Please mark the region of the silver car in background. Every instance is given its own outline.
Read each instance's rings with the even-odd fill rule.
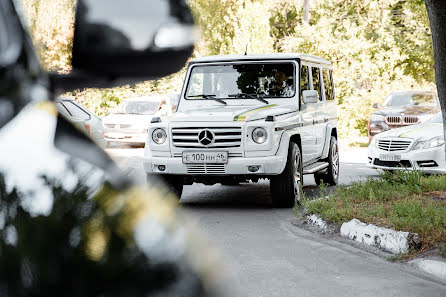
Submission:
[[[84,107],[72,99],[68,98],[58,98],[56,101],[56,105],[59,111],[66,119],[72,123],[77,127],[85,132],[101,147],[105,147],[106,143],[104,136],[104,130],[102,120]]]
[[[115,110],[103,119],[104,128],[107,145],[111,143],[124,143],[132,145],[144,146],[148,133],[148,127],[153,117],[163,117],[172,114],[172,110],[166,96],[146,96],[142,97],[129,98],[121,102]]]

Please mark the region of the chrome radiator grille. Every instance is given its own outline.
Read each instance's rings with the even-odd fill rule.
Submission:
[[[385,121],[387,122],[385,123],[392,124],[401,124],[402,122],[402,118],[399,116],[386,116]]]
[[[412,142],[413,141],[405,140],[401,140],[392,139],[388,140],[380,140],[378,141],[378,145],[379,149],[386,151],[392,152],[399,151],[405,151],[409,147]]]
[[[403,120],[404,124],[417,124],[418,122],[418,117],[416,116],[404,116]]]
[[[187,128],[172,128],[172,132],[173,146],[181,148],[227,148],[240,147],[242,134],[241,127],[193,127]],[[201,141],[205,136],[208,141]]]
[[[225,165],[223,164],[187,164],[187,173],[190,174],[225,174]]]
[[[386,116],[385,121],[387,124],[392,125],[409,125],[416,124],[420,121],[419,120],[417,116]]]

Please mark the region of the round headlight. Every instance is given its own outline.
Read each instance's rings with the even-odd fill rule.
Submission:
[[[159,129],[155,129],[152,133],[152,140],[157,144],[162,144],[166,141],[167,137],[167,136],[166,132],[162,129],[158,128]]]
[[[265,142],[267,139],[267,131],[263,128],[255,128],[252,133],[252,137],[253,141],[257,143],[257,144],[261,144]]]

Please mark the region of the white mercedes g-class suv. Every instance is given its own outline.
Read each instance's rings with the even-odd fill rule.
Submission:
[[[149,179],[158,177],[180,197],[184,186],[195,182],[210,185],[217,183],[231,185],[249,181],[256,182],[260,179],[269,179],[273,205],[279,207],[292,207],[301,197],[303,174],[313,174],[317,183],[337,184],[339,171],[339,156],[337,140],[337,113],[332,76],[331,63],[325,59],[304,54],[266,54],[262,55],[236,55],[204,57],[190,62],[181,94],[175,103],[177,111],[168,119],[153,118],[149,126],[144,159],[144,167]]]

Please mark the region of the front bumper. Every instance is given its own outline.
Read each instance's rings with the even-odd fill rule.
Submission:
[[[368,166],[375,169],[394,170],[419,170],[426,173],[433,174],[441,174],[446,173],[446,166],[444,146],[428,149],[422,149],[414,151],[390,152],[382,150],[373,146],[369,146],[368,151]],[[401,155],[401,162],[383,161],[380,160],[380,155],[384,154],[389,155]],[[436,166],[432,163],[435,162]]]
[[[192,176],[209,175],[221,176],[230,175],[277,175],[281,173],[285,167],[286,157],[276,156],[268,156],[270,157],[242,158],[238,157],[228,158],[227,164],[184,164],[181,157],[145,157],[143,162],[145,171],[148,173],[168,174],[179,175],[188,175]],[[253,172],[249,170],[249,166],[260,166],[258,171]],[[164,166],[165,170],[163,172],[158,168]]]

